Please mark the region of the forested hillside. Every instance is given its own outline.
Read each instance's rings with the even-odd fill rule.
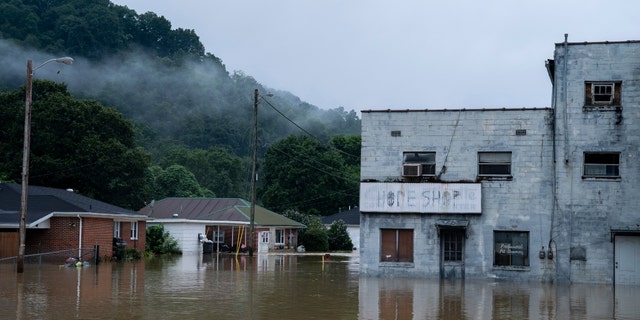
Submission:
[[[106,0],[68,0],[46,1],[9,0],[0,3],[0,57],[3,71],[0,75],[0,92],[5,92],[4,103],[16,105],[20,90],[24,91],[26,61],[31,58],[35,66],[51,58],[68,55],[76,59],[72,66],[48,65],[34,72],[34,79],[46,79],[66,84],[67,88],[56,88],[64,95],[66,89],[76,100],[95,101],[103,106],[117,110],[131,125],[135,138],[135,145],[128,145],[129,149],[138,148],[149,155],[148,168],[145,173],[146,185],[138,196],[120,200],[114,194],[106,200],[137,210],[145,202],[167,196],[208,196],[249,198],[250,158],[252,150],[254,90],[259,89],[259,153],[260,163],[271,145],[291,135],[307,135],[324,144],[337,135],[360,135],[360,121],[355,111],[339,107],[320,109],[281,89],[270,88],[240,71],[227,71],[222,58],[207,52],[200,42],[195,30],[173,29],[169,21],[151,12],[139,13]],[[1,131],[0,149],[18,156],[16,130]],[[33,153],[32,167],[46,176],[47,169],[37,166],[57,161],[39,161],[37,148]],[[20,176],[17,170],[0,171],[0,179],[19,182]],[[53,181],[75,181],[60,179],[35,179],[31,183],[65,188],[74,186],[58,185]],[[37,88],[45,88],[51,84],[34,86],[34,118],[37,113]],[[351,197],[344,206],[353,205],[357,198]],[[100,199],[100,190],[93,190],[92,195]],[[106,177],[102,184],[115,184]],[[336,173],[346,168],[332,167]],[[352,195],[355,190],[342,190]],[[350,178],[353,168],[348,168]],[[21,117],[13,115],[17,122]]]

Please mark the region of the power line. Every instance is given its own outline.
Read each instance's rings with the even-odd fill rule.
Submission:
[[[263,97],[261,96],[263,101],[265,101],[270,107],[284,118],[309,136],[315,139],[324,144],[325,144],[322,140],[312,134],[303,128],[295,122],[289,118],[283,113],[274,106],[267,100]],[[334,149],[339,152],[345,155],[355,158],[360,159],[360,157],[358,154],[357,156],[346,152],[335,147],[329,144],[327,144],[330,148]]]

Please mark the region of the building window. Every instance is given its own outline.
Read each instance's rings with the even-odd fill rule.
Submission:
[[[115,238],[121,238],[121,222],[118,221],[114,221],[114,226],[113,231],[114,229],[113,236]]]
[[[436,157],[436,152],[403,152],[403,176],[431,176],[435,175]]]
[[[464,230],[447,230],[446,232],[442,231],[443,257],[443,261],[462,261],[463,259],[464,234]]]
[[[413,262],[413,229],[381,229],[381,255],[380,262]]]
[[[620,176],[619,171],[620,153],[594,153],[584,152],[584,171],[583,178],[619,178]]]
[[[494,266],[521,267],[529,266],[529,232],[499,231],[494,231]]]
[[[132,223],[131,221],[131,240],[137,240],[138,238],[138,223],[137,221],[133,221]]]
[[[225,232],[223,231],[213,231],[212,236],[212,241],[215,243],[224,243],[224,238]]]
[[[585,104],[592,106],[606,106],[621,105],[621,100],[620,96],[622,83],[620,82],[585,82]]]
[[[491,177],[493,176],[504,177],[511,176],[511,152],[478,152],[478,174],[481,176],[487,176]]]
[[[281,229],[276,229],[275,234],[275,244],[278,245],[284,245],[285,243],[285,230]]]

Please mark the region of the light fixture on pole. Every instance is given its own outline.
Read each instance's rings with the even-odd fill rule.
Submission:
[[[32,102],[32,82],[33,72],[51,62],[56,62],[71,65],[74,60],[70,57],[62,57],[48,60],[34,68],[32,66],[32,60],[27,60],[27,78],[26,87],[25,110],[24,130],[23,151],[22,176],[21,202],[19,228],[19,243],[17,263],[17,273],[24,273],[24,263],[26,232],[26,219],[28,192],[29,163],[30,145],[31,108]]]

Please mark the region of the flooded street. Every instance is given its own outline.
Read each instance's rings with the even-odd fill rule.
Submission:
[[[471,280],[443,281],[431,279],[375,278],[359,276],[358,257],[274,255],[257,256],[253,258],[228,256],[186,256],[170,259],[156,259],[127,263],[104,263],[75,269],[56,265],[26,265],[24,274],[17,275],[13,265],[0,265],[0,319],[186,319],[190,318],[215,319],[636,319],[640,318],[640,287],[499,282]]]

